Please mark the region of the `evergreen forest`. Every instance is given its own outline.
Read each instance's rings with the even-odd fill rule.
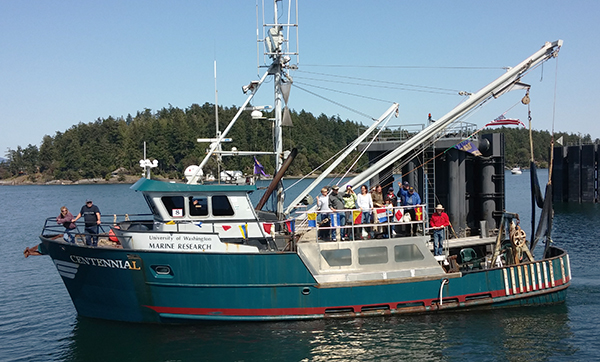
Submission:
[[[147,145],[147,158],[158,160],[158,167],[152,170],[153,174],[172,179],[182,179],[184,170],[190,165],[199,164],[205,155],[209,143],[198,143],[196,138],[209,138],[215,135],[214,104],[206,103],[202,106],[194,104],[185,110],[170,106],[154,112],[148,109],[126,118],[98,118],[95,122],[77,124],[63,132],[44,136],[39,147],[31,144],[24,148],[20,146],[6,151],[6,160],[0,164],[0,179],[6,179],[21,175],[28,175],[31,181],[47,182],[53,180],[110,179],[116,170],[122,178],[124,174],[139,175],[143,174],[138,162],[143,158],[144,141]],[[355,139],[364,126],[359,123],[322,114],[317,117],[303,110],[299,112],[291,111],[293,127],[284,127],[284,150],[298,148],[298,155],[287,172],[293,175],[306,175],[318,167]],[[252,119],[248,112],[243,112],[239,119],[228,135],[235,142],[222,145],[227,151],[233,146],[240,150],[269,151],[273,150],[272,123],[268,115],[263,119]],[[486,129],[481,133],[492,133],[501,132],[505,134],[506,165],[510,167],[518,165],[526,166],[530,163],[529,130],[519,127]],[[534,156],[539,167],[548,167],[551,134],[547,131],[533,131]],[[253,157],[224,157],[221,169],[242,171],[246,173],[253,173]],[[588,144],[594,142],[589,135],[557,133],[555,139],[563,136],[564,144]],[[219,107],[219,129],[223,130],[238,111],[238,107]],[[256,156],[268,173],[273,174],[272,156]],[[205,168],[205,173],[217,174],[216,158],[212,158]],[[356,172],[367,167],[365,155],[352,171]]]

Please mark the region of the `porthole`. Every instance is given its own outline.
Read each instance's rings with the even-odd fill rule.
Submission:
[[[168,275],[172,274],[171,272],[171,268],[168,266],[158,265],[160,266],[154,266],[154,268],[155,272],[159,275]]]

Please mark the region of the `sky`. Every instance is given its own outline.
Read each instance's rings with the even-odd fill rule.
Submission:
[[[600,1],[437,1],[405,1],[301,0],[298,6],[298,31],[290,45],[299,49],[298,70],[293,72],[294,86],[288,104],[289,108],[370,124],[370,118],[378,118],[394,101],[400,104],[399,116],[388,125],[425,124],[429,112],[436,120],[464,100],[457,91],[475,92],[502,74],[505,67],[516,65],[538,50],[546,41],[565,40],[559,56],[528,74],[522,81],[531,85],[531,110],[533,129],[587,134],[600,139],[600,123],[596,119],[598,105],[594,90],[600,82],[600,69],[595,65],[599,57]],[[257,67],[257,32],[257,1],[142,0],[64,1],[0,1],[0,158],[9,149],[41,144],[44,135],[55,135],[81,122],[86,123],[110,117],[125,117],[147,109],[154,111],[171,106],[185,109],[195,104],[215,103],[214,61],[217,65],[218,104],[229,107],[241,105],[245,99],[240,87],[260,78],[265,69]],[[525,91],[514,91],[492,101],[465,120],[480,127],[506,112],[506,117],[527,120],[527,107],[519,103]],[[266,83],[255,100],[254,105],[272,105],[272,83]],[[270,3],[264,12],[272,22],[272,7]]]

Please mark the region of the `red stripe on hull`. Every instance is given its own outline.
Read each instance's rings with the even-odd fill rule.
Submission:
[[[247,308],[218,308],[190,308],[174,307],[154,306],[144,305],[148,308],[160,314],[168,314],[198,316],[296,316],[325,315],[327,310],[351,310],[355,313],[359,313],[365,308],[373,307],[370,305],[338,306],[303,308],[260,308],[255,309]],[[439,298],[430,298],[427,299],[387,303],[381,303],[377,306],[383,306],[387,305],[391,309],[397,309],[399,305],[410,305],[421,304],[425,307],[432,306],[439,302]],[[465,295],[444,297],[444,299],[455,299],[464,304],[468,298],[490,295],[491,298],[506,297],[505,290],[492,291]]]

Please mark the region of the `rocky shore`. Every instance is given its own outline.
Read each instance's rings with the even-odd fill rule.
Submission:
[[[108,180],[103,178],[83,179],[77,181],[65,180],[51,180],[45,181],[41,176],[33,178],[27,175],[25,175],[3,180],[0,180],[0,186],[32,185],[76,185],[99,184],[134,184],[139,178],[139,176],[134,176],[128,175],[120,179],[117,177],[112,177]]]

